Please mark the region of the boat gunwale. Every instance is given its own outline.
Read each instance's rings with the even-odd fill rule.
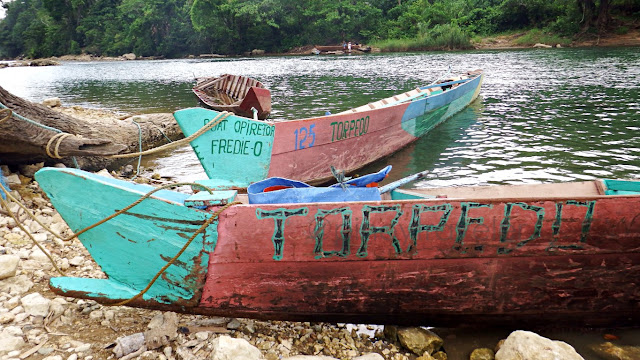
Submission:
[[[484,75],[484,72],[472,76],[467,79],[468,81],[461,83],[457,87],[438,93],[412,99],[407,99],[403,101],[382,107],[373,109],[369,109],[358,111],[350,111],[370,103],[360,105],[340,112],[327,115],[322,115],[311,117],[296,119],[275,119],[271,118],[262,120],[258,119],[254,119],[235,114],[232,115],[244,119],[261,122],[270,125],[274,125],[275,123],[290,122],[306,122],[322,118],[341,117],[347,114],[359,114],[378,111],[384,109],[392,109],[400,106],[404,106],[414,101],[419,101],[450,93],[452,91],[457,91],[464,86],[468,86],[474,81]],[[375,100],[379,101],[387,98]],[[404,93],[394,94],[399,95]],[[211,111],[218,111],[214,109]]]

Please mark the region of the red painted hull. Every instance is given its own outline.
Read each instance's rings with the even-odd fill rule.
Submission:
[[[331,179],[329,171],[330,165],[347,172],[351,172],[391,154],[418,139],[402,129],[401,121],[408,104],[393,107],[363,112],[355,114],[344,114],[327,117],[314,118],[293,122],[280,122],[275,124],[276,128],[269,172],[269,177],[275,176],[294,179],[303,179],[313,182],[320,182]],[[300,135],[296,144],[294,133],[301,128],[312,128],[328,130],[315,132],[316,139],[313,147],[300,148]],[[358,128],[354,125],[352,131],[343,132],[344,124],[340,128],[338,124],[352,123],[356,119],[363,128]],[[345,137],[337,141],[340,135]],[[295,156],[291,155],[295,150]]]
[[[246,197],[238,196],[244,203],[226,208],[212,224],[201,227],[222,205],[202,210],[182,205],[206,195],[230,203],[229,192],[193,195],[163,190],[109,221],[78,236],[108,279],[51,278],[51,287],[59,294],[93,299],[110,304],[129,299],[144,289],[150,290],[129,304],[140,307],[223,316],[294,320],[455,326],[462,324],[536,323],[540,325],[599,326],[638,325],[640,314],[640,181],[607,180],[572,183],[398,190],[389,201],[276,204],[246,204]],[[73,169],[41,169],[35,177],[72,230],[84,229],[139,199],[153,187],[111,179]],[[177,254],[182,254],[158,277],[153,276]]]
[[[408,323],[428,325],[452,326],[464,323],[507,323],[515,320],[548,325],[566,324],[579,326],[628,325],[640,321],[640,291],[637,284],[640,278],[640,198],[601,197],[586,199],[558,199],[515,201],[496,200],[465,202],[442,200],[385,203],[386,208],[369,208],[383,203],[238,206],[227,210],[220,219],[217,249],[212,253],[199,311],[224,315],[301,320],[379,323]],[[305,214],[285,217],[280,233],[284,238],[279,255],[276,244],[276,219],[263,215],[285,207],[289,209],[306,208]],[[322,218],[320,210],[339,209],[344,210]]]

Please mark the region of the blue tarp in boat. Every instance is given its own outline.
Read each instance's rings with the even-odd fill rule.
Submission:
[[[381,197],[379,189],[375,186],[386,177],[391,169],[390,165],[378,172],[353,179],[327,187],[314,187],[303,182],[293,180],[284,178],[274,177],[270,178],[251,184],[247,189],[250,204],[306,203],[319,202],[373,201],[380,201]]]

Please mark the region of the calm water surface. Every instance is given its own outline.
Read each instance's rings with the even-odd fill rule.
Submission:
[[[170,111],[198,105],[190,90],[195,77],[212,76],[230,73],[256,77],[272,91],[274,118],[300,118],[340,111],[428,83],[445,74],[450,66],[453,73],[482,68],[486,74],[480,98],[468,108],[404,150],[362,171],[376,170],[389,163],[395,167],[390,178],[395,179],[421,170],[430,170],[429,177],[414,184],[421,187],[486,184],[506,184],[554,182],[600,178],[640,177],[640,48],[605,48],[601,49],[565,49],[398,54],[375,54],[359,56],[324,56],[239,58],[229,59],[75,63],[69,62],[57,67],[33,68],[9,68],[0,70],[0,86],[29,100],[38,101],[54,96],[60,97],[64,104],[136,112]],[[181,181],[194,180],[206,176],[189,146],[144,161],[162,175]],[[492,346],[509,332],[482,332],[446,336],[451,359],[464,358],[469,346]],[[573,344],[586,359],[598,359],[587,346],[602,341],[603,330],[577,332],[556,331],[547,335]],[[622,343],[640,345],[640,331],[617,331]]]
[[[449,66],[453,73],[479,68],[485,69],[486,74],[480,98],[468,108],[406,149],[364,170],[377,170],[388,163],[393,164],[392,179],[423,170],[431,170],[429,177],[415,184],[422,187],[474,184],[505,184],[551,182],[604,178],[636,177],[640,174],[640,48],[608,48],[604,49],[570,49],[398,54],[390,55],[275,57],[220,59],[76,63],[68,62],[56,67],[2,69],[0,73],[0,86],[20,96],[37,102],[56,95],[66,104],[135,112],[171,111],[197,105],[195,97],[190,91],[194,78],[232,73],[256,77],[272,91],[274,111],[272,117],[290,119],[321,115],[326,111],[337,112],[428,83],[447,73]],[[171,176],[176,180],[193,180],[205,176],[189,146],[145,161],[165,176]]]

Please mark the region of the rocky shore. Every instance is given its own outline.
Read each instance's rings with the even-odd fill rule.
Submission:
[[[388,359],[449,360],[446,341],[435,333],[424,328],[404,328],[364,325],[262,321],[196,316],[123,307],[107,307],[92,301],[56,296],[47,286],[49,277],[60,276],[49,258],[68,276],[100,278],[104,275],[77,239],[66,242],[55,237],[34,220],[16,203],[7,203],[0,212],[0,360],[43,359],[49,360],[138,359],[186,360],[197,359],[267,359],[320,360],[343,359],[366,360]],[[479,348],[465,355],[464,359],[480,360],[551,359],[584,359],[571,346],[563,342],[550,340],[531,332],[515,331],[504,341],[491,348]],[[63,237],[70,235],[70,230],[31,178],[39,166],[22,166],[16,173],[2,165],[5,181],[12,193],[40,222]],[[605,341],[593,350],[606,359],[640,359],[640,348],[617,346]],[[109,177],[117,175],[104,170],[102,174]],[[32,234],[33,241],[22,229]],[[21,227],[11,216],[15,214]]]

